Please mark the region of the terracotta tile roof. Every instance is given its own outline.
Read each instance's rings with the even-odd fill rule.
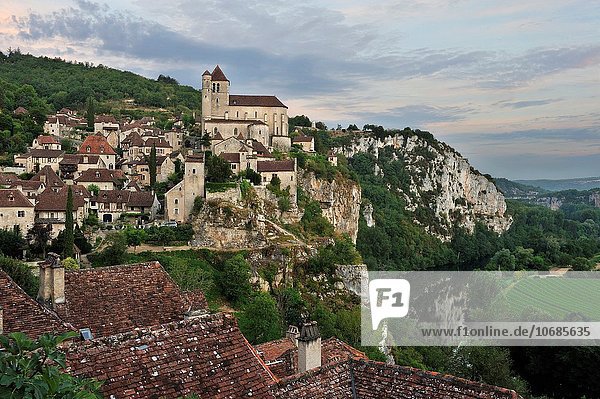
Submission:
[[[20,106],[14,110],[14,114],[16,115],[20,115],[28,113],[28,110],[25,108],[21,106]]]
[[[127,190],[99,190],[98,195],[91,198],[95,201],[99,203],[128,203],[131,192]]]
[[[278,107],[289,108],[281,102],[276,96],[252,95],[229,95],[229,106],[248,106],[271,107]]]
[[[212,139],[213,140],[222,140],[220,141],[224,140],[221,134],[219,133],[221,132],[217,132]]]
[[[212,81],[229,81],[224,74],[219,65],[216,65],[216,66],[211,75],[212,77]]]
[[[179,398],[194,393],[203,398],[218,399],[252,397],[273,399],[268,389],[273,380],[237,327],[234,316],[220,313],[154,327],[71,345],[67,350],[67,362],[71,374],[104,380],[101,390],[105,398]]]
[[[53,136],[43,135],[39,135],[36,140],[40,144],[60,144],[60,142],[56,140]]]
[[[290,338],[285,338],[278,340],[269,342],[255,346],[262,358],[276,377],[283,378],[296,374],[298,370],[298,351],[296,346]],[[322,341],[321,363],[323,366],[344,361],[351,359],[368,359],[365,354],[342,341],[334,337]]]
[[[41,181],[45,183],[46,187],[53,188],[57,188],[64,187],[65,183],[61,180],[54,170],[48,165],[46,165],[36,174],[29,180],[37,181]]]
[[[97,123],[111,123],[115,124],[118,122],[117,121],[114,116],[110,115],[98,115],[97,117],[96,115],[94,122]]]
[[[101,154],[116,155],[116,153],[110,145],[104,136],[98,134],[96,135],[88,135],[83,142],[80,147],[78,153],[83,154]],[[87,150],[89,146],[89,151]]]
[[[7,173],[1,172],[0,175],[0,185],[7,186],[11,185],[14,182],[20,180],[18,176],[16,174],[12,173]]]
[[[220,153],[219,156],[230,163],[240,163],[240,153]]]
[[[205,70],[203,74],[202,75],[202,76],[211,75],[209,71],[207,70]]]
[[[271,388],[275,396],[292,399],[314,399],[318,398],[337,399],[353,398],[353,384],[356,393],[356,397],[362,399],[382,399],[415,398],[444,399],[450,398],[473,399],[516,399],[520,397],[515,391],[428,371],[365,360],[353,360],[328,365],[281,380]]]
[[[125,190],[136,191],[142,191],[136,181],[132,180],[128,182],[123,188]]]
[[[312,142],[314,139],[314,137],[310,136],[306,136],[300,135],[302,136],[297,136],[292,139],[292,142]]]
[[[185,161],[188,162],[204,162],[204,153],[198,153],[196,154],[190,154],[186,156]]]
[[[253,150],[257,155],[264,156],[271,156],[271,154],[265,146],[260,142],[256,140],[252,140],[252,146]]]
[[[0,208],[30,208],[34,206],[25,196],[20,190],[16,189],[0,189]]]
[[[134,329],[182,320],[186,312],[192,310],[187,298],[158,262],[148,262],[131,265],[124,265],[65,272],[65,293],[66,303],[59,306],[56,310],[60,317],[78,328],[90,328],[95,337],[106,336],[126,332]]]
[[[59,165],[65,165],[70,164],[74,165],[81,164],[97,164],[100,157],[99,155],[89,154],[65,154],[62,159],[59,163]],[[87,163],[86,161],[87,158]]]
[[[14,332],[23,332],[31,338],[35,338],[44,333],[62,333],[72,329],[64,323],[52,312],[42,306],[30,297],[4,272],[0,269],[0,306],[3,310],[3,333],[8,334]]]
[[[134,131],[134,132],[130,133],[122,142],[122,144],[127,144],[130,146],[135,146],[140,147],[144,145],[144,142],[140,134]]]
[[[11,184],[10,188],[13,188],[22,187],[23,189],[36,190],[40,189],[41,186],[45,187],[44,183],[40,181],[28,180],[17,180]]]
[[[122,170],[113,170],[97,168],[90,168],[90,169],[83,171],[77,179],[75,179],[75,182],[112,182],[116,184],[119,183],[119,179],[124,177]]]
[[[35,148],[37,149],[32,149],[25,155],[30,155],[31,157],[38,158],[57,158],[64,154],[66,152],[62,150],[45,149],[39,148]]]
[[[291,171],[291,172],[295,171],[295,163],[293,159],[288,160],[263,161],[257,161],[257,172],[278,172]]]
[[[130,196],[128,206],[133,207],[143,207],[147,208],[151,207],[154,203],[155,196],[152,192],[144,191],[135,191],[137,192],[130,191]]]
[[[172,148],[172,147],[166,140],[162,138],[151,137],[147,139],[146,140],[144,144],[145,147],[152,147],[153,145],[158,148]]]
[[[68,187],[64,185],[57,193],[47,188],[47,189],[38,196],[38,200],[35,206],[35,211],[66,211],[66,207],[68,191]],[[80,185],[71,185],[73,196],[73,203],[74,211],[85,205],[85,200],[91,197],[91,195],[85,187]]]

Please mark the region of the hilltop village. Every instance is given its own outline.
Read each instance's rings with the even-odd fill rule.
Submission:
[[[31,268],[40,279],[36,297],[29,296],[5,271],[0,270],[0,335],[21,332],[34,340],[44,333],[78,332],[78,336],[61,344],[67,373],[78,378],[92,378],[102,382],[101,391],[104,398],[354,398],[519,398],[515,391],[437,373],[370,359],[364,352],[335,337],[323,339],[319,324],[305,317],[288,326],[284,338],[253,344],[243,335],[232,311],[211,308],[203,290],[186,290],[179,286],[158,261],[92,268],[76,253],[77,267],[67,267],[61,256],[51,251]],[[212,217],[197,221],[199,203],[222,199],[235,203],[250,185],[256,203],[275,198],[280,213],[297,210],[299,193],[313,189],[317,212],[325,212],[335,196],[343,193],[353,214],[353,224],[339,217],[332,205],[328,216],[335,228],[347,231],[355,243],[361,197],[356,184],[347,193],[333,182],[311,180],[300,188],[303,172],[299,162],[302,156],[291,157],[288,153],[315,154],[315,137],[299,130],[290,134],[287,106],[274,96],[230,94],[230,82],[219,66],[202,74],[201,113],[190,122],[173,116],[168,129],[160,128],[152,117],[118,119],[111,115],[95,115],[93,121],[88,116],[65,108],[47,117],[43,134],[34,139],[27,152],[15,155],[13,165],[4,167],[0,177],[0,228],[25,232],[44,230],[48,240],[57,238],[74,224],[101,226],[90,233],[87,240],[101,242],[107,230],[115,229],[178,228],[192,224],[196,230],[215,222]],[[336,168],[342,153],[328,152],[325,163]],[[236,218],[231,208],[222,208],[218,216],[230,223]],[[241,244],[222,232],[232,247],[240,249]],[[261,280],[268,290],[275,278]],[[17,115],[29,112],[21,106],[13,111]],[[63,149],[64,139],[77,145]],[[498,210],[489,225],[499,222]],[[239,179],[221,179],[225,174]],[[289,219],[301,217],[291,212]],[[489,184],[483,177],[480,186]]]

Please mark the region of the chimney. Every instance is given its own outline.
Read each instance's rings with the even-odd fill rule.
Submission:
[[[293,341],[296,347],[298,347],[298,338],[300,334],[299,333],[298,327],[293,325],[289,325],[286,334],[286,338],[287,338]]]
[[[64,268],[60,260],[60,257],[56,253],[50,252],[47,256],[45,261],[39,263],[39,282],[38,301],[48,305],[53,308],[55,304],[61,304],[65,302],[65,295]]]
[[[319,330],[316,321],[311,321],[313,322],[304,323],[298,338],[298,372],[304,372],[321,366],[321,339]]]

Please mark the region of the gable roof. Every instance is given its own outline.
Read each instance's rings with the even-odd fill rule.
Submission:
[[[151,137],[147,139],[146,140],[144,144],[145,147],[152,147],[153,145],[157,148],[172,148],[172,147],[166,140],[162,138]]]
[[[355,397],[362,399],[377,399],[418,398],[441,399],[451,398],[472,399],[516,399],[521,397],[514,391],[499,387],[484,384],[434,372],[366,360],[351,359],[344,362],[338,362],[281,380],[271,388],[276,397],[281,397],[299,399],[311,399],[327,397],[329,399],[343,399]]]
[[[43,188],[45,188],[45,184],[40,181],[30,180],[17,180],[11,184],[10,188],[16,188],[20,187],[24,189],[33,190],[38,190],[42,187]]]
[[[262,161],[257,161],[257,172],[283,172],[288,171],[292,172],[295,171],[295,160],[291,159],[289,160]]]
[[[67,350],[68,371],[75,376],[95,378],[105,381],[100,390],[106,398],[169,398],[184,397],[193,392],[202,398],[218,399],[251,397],[273,399],[268,389],[274,379],[239,330],[233,315],[219,313],[140,330],[85,342],[74,343]]]
[[[134,131],[128,135],[121,143],[122,144],[127,144],[130,146],[136,146],[140,147],[144,145],[144,142],[142,138],[138,132]]]
[[[70,165],[85,164],[97,164],[100,157],[99,155],[91,154],[65,154],[63,158],[59,163],[59,165],[65,165],[72,164]],[[87,162],[85,161],[87,157]]]
[[[120,178],[123,178],[123,172],[120,170],[113,170],[98,168],[91,168],[81,172],[79,177],[74,182],[109,182],[118,183]]]
[[[98,195],[93,198],[97,203],[121,203],[131,207],[150,207],[154,204],[155,194],[147,191],[133,191],[123,189],[125,190],[99,190]]]
[[[240,163],[240,153],[222,153],[218,155],[225,160],[230,163]]]
[[[35,211],[66,211],[66,207],[68,191],[68,187],[71,187],[73,195],[73,209],[76,210],[85,205],[86,200],[92,196],[85,187],[81,185],[72,185],[63,187],[57,192],[47,189],[38,196],[38,200],[35,206]]]
[[[4,185],[8,186],[12,184],[12,183],[20,180],[18,176],[14,173],[10,173],[0,172],[0,185]]]
[[[264,95],[229,95],[229,106],[248,106],[271,107],[278,107],[289,108],[281,102],[276,96]]]
[[[269,157],[272,155],[271,154],[267,148],[260,142],[256,140],[252,140],[252,148],[256,155]]]
[[[307,136],[301,135],[293,138],[292,141],[293,143],[300,142],[310,142],[314,141],[314,137],[312,136]]]
[[[72,329],[60,320],[55,314],[48,310],[30,297],[3,271],[0,268],[0,306],[3,310],[3,334],[8,334],[14,332],[22,332],[33,339],[44,333],[63,333]]]
[[[116,118],[114,116],[110,115],[96,115],[95,118],[94,122],[97,123],[109,123],[116,124],[117,122]]]
[[[30,208],[34,206],[24,195],[20,190],[16,189],[0,189],[0,208]]]
[[[219,65],[216,65],[216,66],[211,75],[212,77],[212,81],[225,81],[229,82],[229,81],[224,74]]]
[[[46,165],[37,173],[29,180],[36,181],[41,181],[45,183],[46,187],[53,188],[60,188],[65,186],[65,184],[56,173],[49,165]]]
[[[187,297],[163,269],[159,262],[153,261],[139,264],[114,266],[65,272],[65,304],[57,306],[56,311],[58,315],[78,328],[90,328],[95,337],[106,336],[125,332],[135,329],[182,320],[186,312],[192,309]],[[134,195],[140,193],[127,192]]]
[[[78,153],[83,154],[101,154],[116,155],[116,153],[113,149],[108,142],[105,137],[100,134],[94,135],[88,135],[83,142],[80,147]],[[87,151],[88,146],[91,150]]]
[[[57,158],[64,154],[65,150],[53,149],[34,148],[29,151],[25,156],[29,155],[30,156],[36,158]]]
[[[39,135],[36,139],[39,144],[59,144],[61,143],[52,136],[46,135]]]

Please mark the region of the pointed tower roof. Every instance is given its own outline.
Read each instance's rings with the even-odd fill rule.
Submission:
[[[225,81],[229,82],[229,80],[228,80],[219,66],[218,64],[213,71],[212,74],[212,80],[215,81]]]
[[[206,69],[202,75],[203,76],[209,75],[210,76],[211,75],[209,71],[207,70]]]

